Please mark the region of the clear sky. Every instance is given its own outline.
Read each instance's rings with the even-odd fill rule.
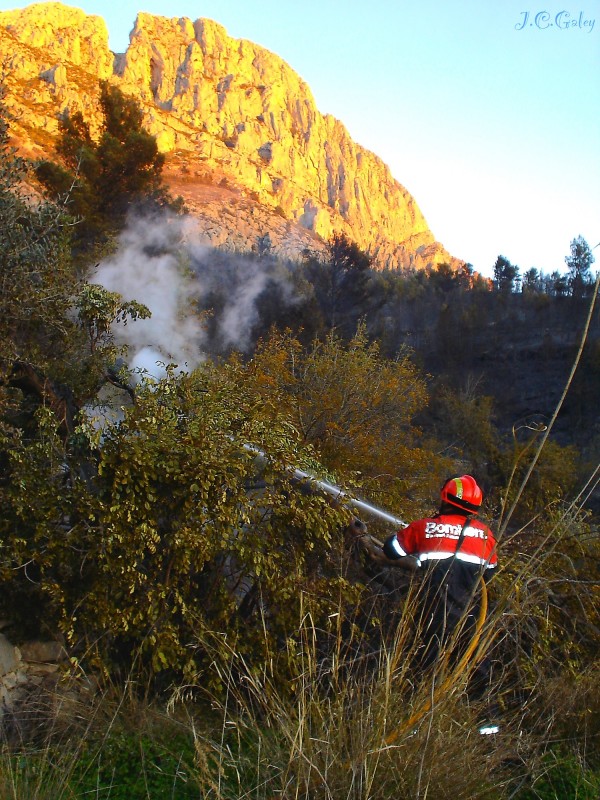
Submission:
[[[344,123],[355,140],[381,157],[416,199],[437,239],[454,255],[488,276],[499,253],[524,270],[534,266],[547,272],[564,269],[571,239],[582,234],[593,248],[600,240],[600,0],[533,2],[524,0],[279,0],[82,0],[68,4],[103,17],[109,29],[111,50],[124,52],[138,10],[169,17],[210,18],[224,25],[230,35],[260,43],[286,60],[311,87],[320,112],[332,114]],[[0,9],[23,7],[28,3],[0,2]],[[596,267],[600,267],[600,248],[596,249]]]

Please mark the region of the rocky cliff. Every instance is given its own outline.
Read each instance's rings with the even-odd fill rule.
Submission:
[[[102,19],[58,3],[45,3],[14,11],[0,12],[0,56],[4,65],[7,104],[18,117],[13,129],[20,147],[31,156],[51,155],[59,114],[79,109],[97,132],[99,79],[107,79],[138,99],[145,113],[145,124],[167,156],[166,177],[175,194],[181,194],[213,243],[243,248],[259,234],[270,231],[275,247],[291,255],[308,246],[317,247],[335,231],[343,232],[373,254],[379,267],[423,267],[442,262],[457,263],[435,239],[411,194],[393,178],[387,166],[374,154],[354,143],[341,122],[318,111],[309,88],[282,59],[252,42],[230,38],[222,26],[206,19],[166,18],[139,12],[125,54],[114,54],[109,50],[107,28]]]

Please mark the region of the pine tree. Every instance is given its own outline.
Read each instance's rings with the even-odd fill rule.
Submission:
[[[588,291],[592,284],[591,271],[591,265],[596,261],[586,240],[580,235],[571,241],[570,246],[570,256],[565,256],[565,262],[569,270],[568,281],[570,292],[573,297],[583,297]]]
[[[156,139],[144,129],[142,112],[137,102],[106,82],[101,82],[100,103],[103,115],[102,132],[97,142],[92,139],[89,126],[80,112],[67,115],[60,121],[60,137],[57,147],[60,164],[47,160],[37,163],[36,174],[52,199],[63,201],[69,212],[80,221],[77,231],[78,242],[87,248],[95,241],[121,228],[128,211],[133,208],[140,210],[168,205],[178,210],[179,204],[171,199],[162,182],[164,156],[158,152]]]

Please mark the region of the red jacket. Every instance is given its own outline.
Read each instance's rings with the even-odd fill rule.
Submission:
[[[496,541],[490,528],[478,519],[469,519],[460,512],[456,514],[441,514],[413,522],[388,540],[386,549],[389,556],[402,557],[410,554],[418,557],[421,562],[430,561],[438,561],[454,557],[459,561],[494,569],[497,565]],[[465,522],[464,534],[458,553],[456,550]]]

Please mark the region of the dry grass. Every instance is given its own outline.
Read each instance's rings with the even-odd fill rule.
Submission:
[[[533,799],[560,796],[543,793],[553,774],[567,764],[570,783],[578,798],[592,798],[595,776],[590,770],[599,768],[600,709],[597,691],[600,663],[578,653],[571,635],[560,623],[565,617],[557,589],[554,556],[560,554],[578,522],[571,517],[563,525],[558,515],[539,536],[544,546],[526,555],[516,549],[504,562],[504,573],[492,584],[491,611],[472,660],[457,671],[442,654],[437,668],[422,675],[416,667],[419,630],[411,610],[419,606],[418,583],[411,586],[391,627],[360,629],[344,607],[331,615],[327,632],[315,625],[308,596],[296,625],[274,658],[259,665],[245,662],[220,633],[203,633],[199,643],[209,665],[194,684],[177,688],[161,709],[141,698],[135,686],[109,687],[92,698],[66,687],[52,696],[33,698],[0,755],[0,800],[150,799],[263,800],[418,800]],[[498,665],[488,698],[474,703],[467,692],[472,664],[490,650]],[[501,733],[482,737],[477,731],[491,697],[500,706]],[[123,781],[127,772],[138,771],[144,778],[135,790]],[[155,794],[157,774],[168,788],[167,794]],[[165,774],[166,762],[174,764],[171,776]],[[573,661],[563,658],[572,646]],[[255,623],[268,628],[268,617]]]

